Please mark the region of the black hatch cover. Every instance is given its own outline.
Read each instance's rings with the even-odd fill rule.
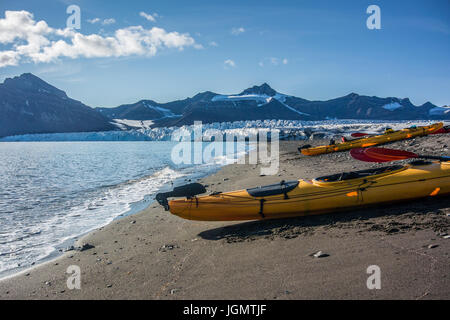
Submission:
[[[251,196],[256,197],[272,196],[273,195],[284,194],[296,188],[299,183],[299,181],[298,180],[292,181],[284,181],[284,180],[279,183],[247,189],[247,191]]]

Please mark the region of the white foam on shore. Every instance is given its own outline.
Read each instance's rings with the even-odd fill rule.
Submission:
[[[82,235],[111,223],[115,219],[128,213],[134,213],[147,207],[153,200],[153,195],[165,188],[170,188],[170,184],[178,181],[195,179],[208,174],[224,165],[235,163],[239,157],[245,155],[248,148],[237,150],[229,149],[201,164],[196,165],[188,164],[184,167],[176,170],[169,167],[164,168],[144,177],[109,186],[105,186],[94,190],[87,191],[86,200],[80,204],[64,210],[49,218],[31,226],[24,221],[19,221],[15,224],[11,224],[9,229],[5,227],[0,233],[0,279],[22,272],[26,269],[32,268],[34,264],[41,264],[61,254],[60,251],[74,240]]]
[[[80,205],[72,208],[34,226],[23,229],[16,226],[15,230],[2,230],[0,248],[0,273],[20,267],[31,266],[33,262],[37,262],[46,258],[56,251],[59,246],[71,239],[108,224],[119,216],[129,211],[133,204],[143,200],[147,196],[155,193],[164,185],[188,174],[181,171],[176,171],[167,167],[149,176],[136,180],[132,180],[113,186],[105,187],[98,191],[96,196]]]

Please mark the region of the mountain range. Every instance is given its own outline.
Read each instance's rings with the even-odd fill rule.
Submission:
[[[351,119],[380,120],[405,120],[450,119],[450,108],[446,106],[440,107],[428,102],[420,106],[414,106],[408,98],[401,99],[393,97],[383,98],[352,93],[342,97],[325,101],[313,101],[277,92],[266,83],[246,89],[240,93],[225,95],[207,91],[198,94],[190,98],[164,103],[159,103],[152,100],[142,100],[132,104],[127,104],[112,108],[92,108],[68,97],[65,92],[54,87],[28,72],[20,76],[6,79],[0,86],[0,136],[34,133],[103,131],[134,128],[130,123],[149,122],[151,127],[191,125],[196,120],[204,123],[270,119],[299,120]]]

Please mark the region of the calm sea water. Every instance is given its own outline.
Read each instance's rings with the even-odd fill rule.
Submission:
[[[89,231],[107,224],[117,217],[146,207],[153,199],[154,194],[162,188],[169,188],[169,182],[177,181],[181,183],[187,179],[203,176],[217,169],[223,162],[218,162],[201,165],[175,165],[171,160],[171,151],[175,143],[171,142],[8,142],[0,144],[0,276],[6,275],[56,254],[59,250],[76,237]]]

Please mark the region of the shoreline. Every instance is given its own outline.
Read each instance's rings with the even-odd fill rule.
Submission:
[[[176,178],[172,181],[164,184],[154,193],[146,195],[142,200],[132,203],[130,203],[130,209],[114,217],[113,220],[99,227],[95,227],[87,231],[67,239],[61,244],[55,246],[53,252],[30,265],[25,267],[18,267],[0,272],[0,281],[12,278],[22,275],[50,262],[52,262],[58,259],[68,252],[72,252],[75,250],[65,250],[71,247],[76,247],[77,243],[94,231],[103,229],[104,227],[128,216],[132,216],[148,209],[152,204],[156,203],[154,196],[155,194],[171,189],[171,187],[183,184],[188,180],[196,181],[204,177],[215,173],[225,165],[215,164],[212,167],[205,171],[200,173],[194,172],[189,172],[184,176]],[[189,167],[181,169],[181,173],[185,170],[191,171]],[[142,207],[140,209],[136,207]]]
[[[406,203],[325,215],[265,221],[231,222],[203,222],[183,220],[166,212],[154,202],[145,210],[119,219],[78,239],[76,244],[91,243],[95,248],[80,252],[71,250],[54,259],[0,281],[0,299],[311,299],[343,299],[347,298],[362,299],[449,299],[450,243],[440,235],[447,232],[450,225],[448,198]],[[298,156],[296,148],[302,141],[288,142],[281,141],[280,146],[280,170],[278,175],[259,177],[259,165],[226,165],[211,175],[201,178],[199,182],[209,185],[208,191],[227,191],[301,178],[311,179],[320,175],[367,168],[374,165],[349,159],[348,153],[338,153],[311,158]],[[393,143],[392,147],[444,152],[450,141],[450,136],[431,136]],[[367,290],[366,285],[366,268],[372,264],[380,265],[384,279],[381,290]],[[79,265],[81,269],[81,290],[69,290],[66,286],[68,265]],[[311,257],[312,252],[322,251],[330,256],[318,259]]]

